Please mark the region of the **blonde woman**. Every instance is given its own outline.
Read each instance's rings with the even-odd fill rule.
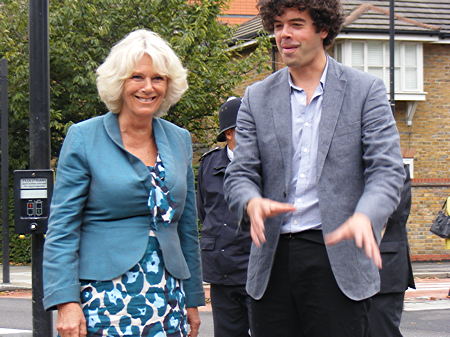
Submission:
[[[111,112],[74,125],[70,128],[60,154],[44,253],[44,305],[46,309],[58,309],[57,329],[61,337],[84,336],[197,336],[200,320],[197,307],[204,304],[197,230],[191,142],[189,132],[159,117],[179,100],[187,88],[186,72],[179,59],[166,42],[153,32],[141,29],[131,33],[113,47],[109,55],[97,71],[97,86],[100,97]]]

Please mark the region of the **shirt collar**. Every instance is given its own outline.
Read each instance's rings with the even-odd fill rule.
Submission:
[[[325,85],[329,62],[328,59],[328,55],[326,59],[326,64],[321,77],[320,80],[321,87],[323,91],[323,89]],[[291,91],[294,90],[303,91],[303,89],[294,85],[292,81],[290,73],[289,74],[288,79],[290,87],[291,87]]]
[[[227,151],[227,155],[230,161],[232,161],[234,157],[234,155],[233,150],[232,150],[227,146],[226,145]]]

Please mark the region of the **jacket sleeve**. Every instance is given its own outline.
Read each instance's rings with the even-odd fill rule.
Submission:
[[[262,193],[261,161],[256,129],[254,118],[250,106],[250,88],[247,89],[238,113],[236,131],[236,147],[234,151],[234,158],[228,166],[226,170],[224,181],[224,190],[225,198],[231,211],[237,214],[240,224],[248,224],[247,220],[246,207],[249,200],[256,197],[261,197]]]
[[[54,309],[57,304],[80,301],[80,286],[78,272],[79,261],[78,256],[81,223],[84,206],[87,199],[90,182],[90,174],[89,167],[86,161],[82,137],[76,125],[71,126],[62,146],[57,167],[56,182],[52,198],[50,215],[44,247],[43,266],[44,297],[43,302],[45,310]]]
[[[405,176],[400,148],[399,136],[394,118],[386,97],[386,92],[383,82],[379,79],[374,79],[366,98],[362,118],[362,135],[363,153],[362,157],[365,165],[364,177],[365,185],[363,193],[359,200],[355,211],[367,215],[371,221],[376,239],[380,242],[382,229],[390,216],[398,205]]]
[[[195,307],[205,305],[205,300],[202,282],[202,275],[197,224],[196,200],[194,182],[194,176],[192,166],[192,145],[190,136],[187,132],[186,139],[186,150],[188,154],[188,166],[186,179],[187,189],[186,199],[184,209],[179,221],[178,230],[182,250],[188,266],[191,275],[190,279],[184,280],[184,288],[186,295],[186,307]]]

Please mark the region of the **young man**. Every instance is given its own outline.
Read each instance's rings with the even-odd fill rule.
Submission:
[[[380,285],[378,269],[382,265],[378,244],[383,226],[398,204],[404,175],[398,134],[382,81],[368,74],[343,66],[327,55],[326,51],[338,33],[343,21],[342,9],[338,0],[262,0],[258,3],[264,26],[273,33],[282,59],[288,67],[247,88],[237,119],[235,158],[227,169],[225,177],[225,197],[232,210],[236,212],[243,226],[249,221],[253,241],[248,270],[247,291],[252,298],[251,309],[252,337],[275,336],[340,337],[362,337],[368,334],[368,298],[378,292]]]
[[[249,321],[248,308],[251,299],[247,294],[245,288],[247,269],[251,243],[251,239],[248,231],[239,230],[238,220],[235,214],[230,212],[224,198],[223,191],[223,181],[226,168],[233,159],[233,151],[235,147],[235,131],[237,114],[241,103],[241,98],[232,97],[221,106],[219,113],[220,130],[217,141],[226,141],[226,146],[222,148],[215,148],[202,156],[198,174],[197,205],[199,217],[203,225],[200,240],[203,274],[204,281],[210,283],[210,291],[215,337],[249,337]]]

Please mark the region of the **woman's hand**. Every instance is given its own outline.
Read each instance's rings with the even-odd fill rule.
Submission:
[[[190,330],[188,334],[189,337],[197,337],[199,332],[199,329],[201,322],[198,309],[197,307],[190,307],[192,308],[187,308],[187,319],[188,323],[190,326]]]
[[[83,313],[79,303],[71,302],[58,305],[58,312],[56,329],[61,337],[83,337],[87,335],[86,320]]]

